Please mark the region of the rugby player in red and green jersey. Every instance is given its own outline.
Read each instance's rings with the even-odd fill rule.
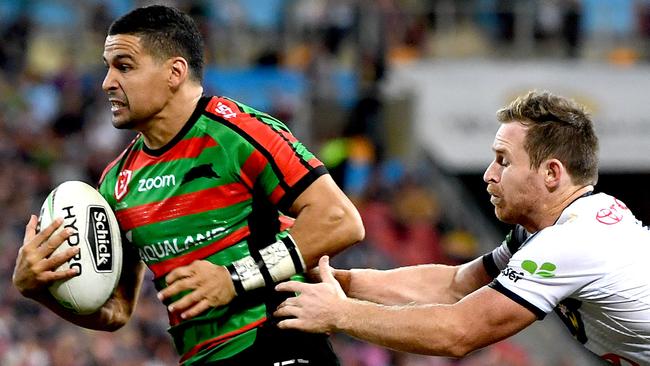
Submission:
[[[102,85],[110,100],[113,126],[137,131],[139,136],[105,169],[98,189],[114,209],[124,237],[124,264],[120,281],[112,297],[97,313],[85,316],[75,315],[59,307],[45,289],[53,280],[73,277],[74,271],[56,271],[58,263],[75,255],[70,250],[53,261],[36,253],[23,253],[30,261],[18,258],[15,283],[22,293],[39,301],[67,320],[91,329],[114,330],[125,324],[132,314],[143,279],[145,264],[153,273],[159,299],[167,306],[171,333],[183,365],[272,365],[287,364],[337,365],[338,361],[325,336],[277,329],[271,313],[288,296],[273,291],[275,283],[291,278],[299,279],[304,271],[315,266],[320,256],[335,254],[364,238],[364,230],[357,210],[328,174],[322,164],[290,132],[283,123],[265,114],[227,98],[204,96],[202,87],[203,47],[201,36],[191,18],[176,9],[162,6],[134,9],[111,24],[105,43],[103,57],[108,71]],[[48,238],[34,234],[35,223],[31,219],[25,242],[40,241],[56,247],[67,238],[65,233]]]

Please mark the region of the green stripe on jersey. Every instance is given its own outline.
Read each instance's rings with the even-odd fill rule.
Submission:
[[[302,157],[303,160],[308,161],[316,157],[315,156],[309,151],[307,149],[303,144],[297,141],[292,144],[292,145],[297,154]]]

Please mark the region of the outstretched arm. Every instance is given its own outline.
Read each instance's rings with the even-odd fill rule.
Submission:
[[[122,274],[116,290],[103,307],[95,313],[87,315],[78,315],[63,307],[51,296],[48,287],[55,281],[68,279],[77,275],[76,269],[72,269],[57,271],[56,269],[71,258],[78,252],[78,248],[74,247],[55,255],[51,254],[73,233],[67,229],[56,232],[62,223],[62,219],[58,219],[39,233],[36,232],[37,220],[36,216],[32,215],[27,225],[23,244],[19,251],[17,258],[13,276],[13,284],[23,296],[30,298],[42,304],[64,319],[80,326],[91,329],[111,331],[118,329],[125,324],[132,314],[142,281],[144,272],[144,265],[138,260],[125,256],[123,264]]]
[[[408,352],[455,357],[462,357],[475,350],[511,336],[531,324],[536,318],[532,312],[489,287],[484,287],[472,293],[453,305],[420,305],[388,306],[348,298],[334,278],[328,263],[328,259],[324,257],[319,265],[323,283],[309,284],[291,281],[275,286],[280,291],[289,291],[300,292],[299,296],[290,298],[283,302],[275,313],[276,316],[293,318],[283,320],[277,325],[281,328],[291,328],[312,332],[343,332],[360,339],[394,349]]]
[[[458,301],[470,293],[489,283],[492,279],[487,273],[480,257],[463,265],[453,266],[430,264],[404,267],[388,270],[362,269],[343,270],[333,269],[335,278],[339,281],[347,296],[358,299],[388,305],[395,305],[412,303],[423,304],[439,303],[444,304],[451,304]]]

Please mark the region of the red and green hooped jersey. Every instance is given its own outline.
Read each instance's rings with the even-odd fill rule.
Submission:
[[[280,213],[291,206],[296,197],[318,177],[326,172],[323,164],[296,139],[282,122],[245,105],[223,97],[205,97],[200,100],[194,113],[176,137],[161,149],[151,151],[145,146],[142,136],[136,137],[120,156],[107,167],[100,181],[100,191],[114,209],[127,245],[131,245],[154,274],[154,284],[160,291],[165,285],[163,277],[173,269],[199,259],[204,259],[219,265],[226,265],[249,254],[257,259],[259,249],[268,245],[285,235],[294,220]],[[228,358],[249,346],[255,340],[255,328],[267,322],[267,311],[271,312],[282,299],[271,288],[257,290],[235,298],[229,305],[211,309],[192,319],[183,322],[176,314],[169,314],[170,330],[177,349],[187,364],[204,362],[208,360]]]

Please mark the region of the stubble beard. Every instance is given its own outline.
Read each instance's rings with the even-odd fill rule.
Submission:
[[[503,205],[495,205],[494,210],[495,215],[499,221],[509,224],[516,224],[516,219],[513,215],[512,209],[508,209]]]
[[[113,115],[112,122],[113,127],[119,130],[133,130],[136,125],[136,123],[132,118],[124,119],[117,118]]]

